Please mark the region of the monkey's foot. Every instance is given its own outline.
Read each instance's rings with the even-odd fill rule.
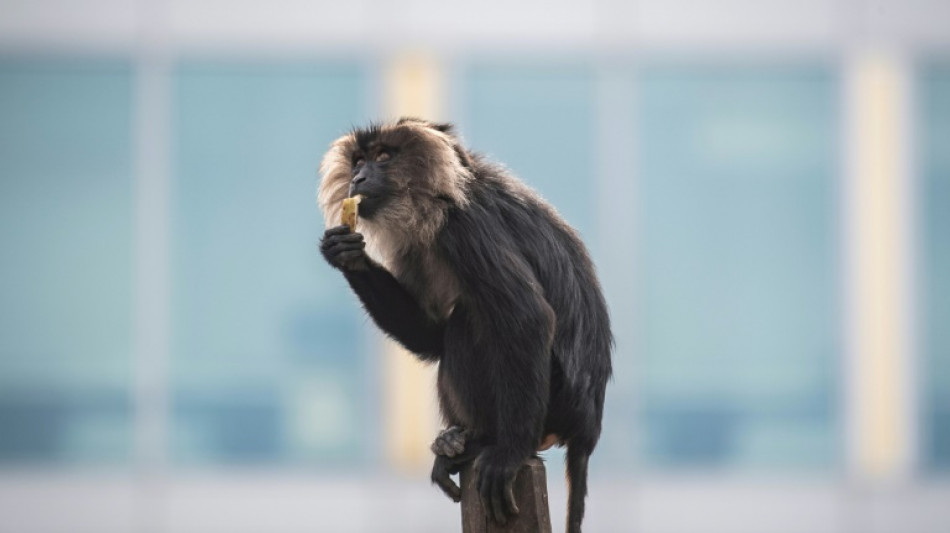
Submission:
[[[451,458],[464,452],[466,439],[468,436],[468,431],[458,426],[452,426],[442,431],[441,431],[432,444],[430,448],[434,454]]]
[[[461,492],[459,486],[452,480],[451,476],[457,474],[480,454],[485,446],[476,438],[472,437],[470,433],[458,427],[451,427],[441,432],[432,446],[432,450],[436,455],[431,476],[432,482],[438,486],[444,493],[457,503],[461,500]]]
[[[489,447],[483,452],[476,461],[475,467],[478,477],[476,483],[483,507],[496,523],[502,526],[506,525],[509,519],[519,514],[519,510],[514,495],[514,482],[522,463],[512,461],[504,451],[496,447]]]

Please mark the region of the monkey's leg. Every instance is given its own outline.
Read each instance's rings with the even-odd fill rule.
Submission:
[[[440,433],[433,442],[430,448],[433,453],[437,455],[443,455],[449,457],[453,457],[462,453],[465,449],[465,443],[468,435],[468,431],[458,426],[452,426],[440,432]]]

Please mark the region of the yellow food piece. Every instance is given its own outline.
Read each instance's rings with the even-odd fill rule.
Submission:
[[[342,203],[341,218],[341,223],[348,225],[351,231],[355,231],[356,227],[358,212],[358,205],[363,196],[359,195],[356,195],[352,197],[344,199]]]

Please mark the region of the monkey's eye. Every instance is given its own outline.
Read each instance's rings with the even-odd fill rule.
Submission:
[[[360,157],[355,160],[353,164],[354,168],[362,166],[365,162],[364,157]]]
[[[375,160],[375,162],[383,162],[387,161],[391,159],[391,156],[389,152],[387,152],[383,151],[376,155]]]

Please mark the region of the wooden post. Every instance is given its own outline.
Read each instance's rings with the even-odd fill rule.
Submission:
[[[511,519],[505,527],[500,526],[493,521],[483,507],[476,485],[477,477],[470,466],[461,471],[460,480],[462,495],[461,507],[462,513],[462,533],[551,533],[552,529],[550,520],[545,468],[543,462],[537,458],[531,458],[524,463],[518,473],[513,490],[516,502],[520,511],[519,515]]]

